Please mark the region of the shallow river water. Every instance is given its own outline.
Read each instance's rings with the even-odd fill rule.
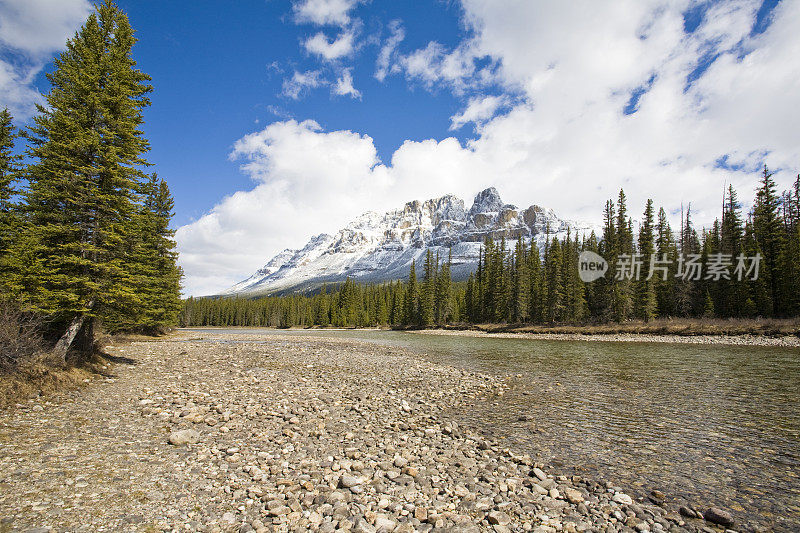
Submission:
[[[408,348],[431,360],[473,370],[511,376],[513,387],[507,395],[467,413],[457,413],[462,421],[567,472],[614,483],[644,497],[655,488],[666,494],[671,504],[686,504],[703,509],[713,505],[731,510],[744,530],[800,531],[800,348],[623,342],[599,342],[490,338],[363,330],[202,330],[217,333],[334,336]]]

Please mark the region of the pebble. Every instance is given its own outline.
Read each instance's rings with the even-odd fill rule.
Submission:
[[[169,436],[169,443],[174,445],[178,445],[196,443],[200,437],[200,433],[192,429],[187,429],[183,430],[173,431]]]
[[[0,414],[0,431],[11,426],[21,442],[38,442],[34,447],[0,447],[0,516],[14,517],[13,530],[41,527],[41,514],[25,502],[59,511],[48,520],[60,531],[127,531],[132,530],[230,532],[300,531],[385,533],[506,532],[573,533],[589,531],[700,531],[696,525],[654,520],[666,511],[649,503],[635,504],[629,495],[590,479],[560,475],[557,464],[547,464],[517,453],[507,442],[480,434],[445,415],[497,397],[510,386],[504,379],[427,361],[410,352],[363,342],[326,338],[301,338],[279,335],[234,337],[190,332],[155,340],[108,348],[109,354],[135,358],[137,365],[115,367],[116,380],[91,385],[62,404],[47,405],[48,423],[32,411]],[[59,460],[42,460],[47,454]]]
[[[734,520],[731,514],[724,510],[715,507],[711,507],[703,513],[703,517],[706,521],[726,527],[732,527],[734,524]]]

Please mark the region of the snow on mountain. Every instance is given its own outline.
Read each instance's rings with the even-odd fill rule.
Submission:
[[[591,225],[565,221],[558,218],[553,211],[534,205],[520,211],[516,206],[503,203],[496,189],[492,187],[479,193],[468,211],[461,199],[451,195],[425,201],[409,201],[403,208],[380,214],[371,211],[364,213],[334,235],[322,234],[313,237],[302,249],[282,251],[251,276],[224,291],[223,295],[261,295],[315,289],[326,283],[339,283],[350,277],[361,282],[378,282],[406,278],[413,260],[420,264],[429,249],[443,260],[452,253],[452,274],[455,279],[463,279],[476,269],[480,247],[487,236],[497,240],[505,237],[511,250],[518,239],[532,240],[541,247],[548,237],[562,238],[568,230],[580,234],[597,228]]]

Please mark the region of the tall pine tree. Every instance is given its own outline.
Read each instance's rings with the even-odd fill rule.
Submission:
[[[10,275],[9,253],[12,247],[12,243],[20,223],[18,207],[13,201],[16,190],[14,186],[19,176],[21,155],[15,153],[15,142],[18,136],[13,123],[13,119],[8,109],[3,109],[0,113],[0,288],[5,295],[12,291],[8,283]]]
[[[634,280],[635,286],[635,297],[634,308],[636,317],[647,322],[656,317],[657,303],[655,289],[655,282],[648,269],[651,257],[655,252],[654,217],[653,201],[648,199],[646,205],[638,238],[638,247],[641,258],[646,267],[647,272],[641,272],[638,280]]]
[[[131,52],[136,40],[126,15],[110,0],[98,6],[75,36],[67,42],[66,50],[55,61],[55,70],[47,74],[51,88],[31,130],[31,155],[36,162],[29,169],[30,188],[25,195],[30,223],[25,240],[27,250],[34,258],[27,275],[38,281],[31,289],[30,299],[34,309],[49,315],[68,326],[54,350],[63,358],[79,331],[83,331],[88,342],[92,341],[95,320],[112,316],[124,308],[139,305],[129,256],[125,253],[128,236],[133,232],[139,188],[145,177],[140,168],[147,164],[143,154],[150,148],[140,129],[143,122],[142,110],[149,104],[150,77],[137,69]]]

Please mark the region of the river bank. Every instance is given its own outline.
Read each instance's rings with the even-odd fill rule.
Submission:
[[[476,329],[422,329],[415,332],[434,335],[448,335],[470,337],[548,340],[599,342],[628,342],[718,345],[800,347],[800,337],[793,335],[785,335],[771,336],[747,334],[728,335],[724,334],[660,334],[620,332],[616,333],[564,332],[532,332],[523,330],[515,331],[504,331]]]
[[[795,331],[794,321],[786,321],[785,325],[777,326],[771,321],[768,326],[755,322],[748,326],[724,327],[710,324],[704,327],[689,325],[667,327],[654,325],[650,329],[638,325],[598,326],[518,327],[490,324],[466,326],[450,326],[435,328],[398,328],[394,330],[434,335],[446,335],[468,337],[601,342],[627,342],[751,346],[800,347],[800,337]],[[178,330],[188,332],[195,330],[211,332],[215,330],[228,331],[256,332],[266,330],[277,332],[310,331],[319,332],[387,330],[391,328],[332,328],[322,327],[300,328],[255,328],[243,326],[218,327],[214,326],[196,326]],[[664,333],[664,331],[679,331],[679,333]],[[735,333],[723,333],[730,330]]]
[[[109,354],[130,363],[116,365],[113,375],[54,401],[33,400],[0,415],[0,527],[5,531],[85,530],[98,531],[285,531],[301,529],[324,531],[587,531],[698,531],[712,523],[683,516],[669,504],[669,495],[652,492],[650,501],[636,501],[614,484],[586,476],[569,476],[505,447],[499,438],[480,436],[457,423],[456,414],[505,394],[510,386],[506,379],[432,363],[404,350],[349,340],[282,336],[219,336],[186,332],[166,339],[108,347]]]

